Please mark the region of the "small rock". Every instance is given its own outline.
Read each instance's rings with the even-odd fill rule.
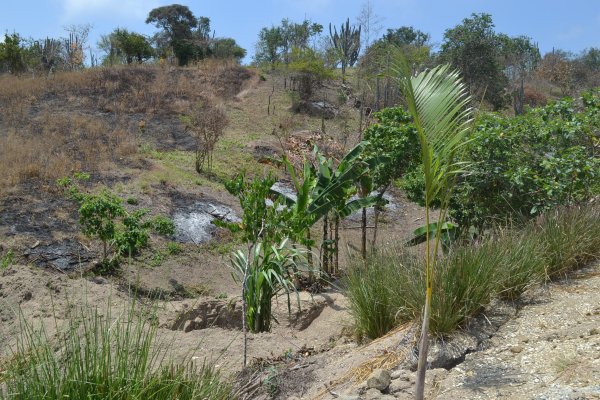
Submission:
[[[510,349],[511,352],[515,354],[521,353],[523,351],[523,347],[521,346],[512,346]]]
[[[194,326],[193,321],[189,320],[186,320],[183,327],[183,331],[187,333],[193,330],[194,329],[193,324]]]
[[[594,328],[590,330],[589,335],[591,336],[600,334],[600,329],[596,328]]]
[[[348,395],[341,395],[337,398],[340,400],[360,400],[360,396],[356,394],[350,394]]]
[[[29,291],[28,291],[24,294],[23,299],[23,301],[28,301],[32,299],[32,293]]]
[[[392,381],[388,389],[390,393],[395,393],[399,392],[404,391],[413,387],[413,383],[409,382],[407,378],[406,380],[401,379],[397,379]]]
[[[519,336],[519,341],[523,343],[528,343],[529,341],[529,337],[522,335]]]
[[[398,369],[398,370],[391,371],[390,376],[392,380],[395,380],[401,378],[404,374],[402,369]]]
[[[408,381],[409,379],[409,377],[407,375],[407,371],[403,369],[400,369],[392,371],[390,375],[392,380],[400,379],[403,380]]]
[[[103,277],[99,276],[94,276],[91,280],[93,281],[91,282],[98,284],[98,285],[102,285],[108,283],[108,280]]]
[[[367,380],[367,387],[370,389],[376,389],[380,391],[386,390],[389,386],[391,382],[391,376],[388,370],[382,369],[376,369],[369,377]]]
[[[366,392],[365,397],[366,400],[380,400],[382,396],[382,394],[379,390],[372,388]]]

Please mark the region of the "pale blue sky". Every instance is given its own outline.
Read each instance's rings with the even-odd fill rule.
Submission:
[[[374,12],[383,18],[382,25],[386,28],[396,28],[408,24],[431,34],[433,43],[442,43],[443,32],[474,12],[486,12],[492,15],[497,31],[511,35],[528,35],[538,43],[542,53],[551,51],[553,47],[576,52],[591,47],[600,47],[600,1],[595,0],[378,0],[371,0]],[[144,23],[148,11],[157,6],[170,4],[174,1],[148,0],[1,0],[0,33],[15,31],[26,37],[43,38],[47,36],[56,37],[64,35],[63,25],[93,23],[90,41],[94,45],[101,34],[109,33],[116,27],[123,27],[146,34],[154,33],[155,28]],[[306,17],[327,27],[330,22],[339,25],[348,17],[354,22],[366,0],[264,0],[260,1],[224,0],[179,0],[180,4],[187,5],[196,16],[208,16],[217,35],[232,37],[252,55],[258,32],[262,27],[277,24],[285,17],[295,21],[301,21]]]

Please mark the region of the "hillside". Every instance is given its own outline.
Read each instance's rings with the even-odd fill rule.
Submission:
[[[171,344],[174,360],[214,361],[236,384],[243,398],[362,398],[371,399],[410,398],[414,378],[412,354],[416,329],[411,323],[365,345],[353,335],[349,304],[338,280],[317,289],[310,287],[299,294],[300,309],[288,315],[286,297],[279,295],[273,307],[279,323],[268,333],[250,334],[248,352],[251,367],[242,371],[241,285],[231,277],[230,252],[245,246],[239,237],[211,221],[237,221],[241,214],[240,202],[225,189],[224,182],[243,171],[252,177],[272,173],[283,187],[290,187],[290,175],[273,160],[285,152],[296,165],[311,154],[314,144],[330,154],[343,154],[358,142],[361,109],[356,109],[351,82],[327,81],[314,93],[313,103],[324,102],[335,112],[333,118],[294,112],[287,78],[225,63],[209,62],[195,67],[178,68],[146,66],[98,69],[56,75],[50,79],[0,77],[0,168],[0,298],[0,373],[10,362],[24,319],[54,335],[68,323],[73,305],[111,307],[114,315],[124,312],[135,298],[141,310],[155,304],[158,337]],[[593,398],[600,393],[600,355],[597,268],[590,268],[555,285],[533,288],[522,301],[488,305],[483,314],[432,354],[440,363],[428,376],[429,398],[449,399],[470,398]],[[165,215],[174,222],[175,234],[165,236],[152,234],[148,246],[133,257],[124,257],[119,271],[106,275],[98,267],[102,257],[102,242],[85,236],[78,225],[78,206],[55,181],[80,172],[88,173],[91,178],[78,184],[85,193],[98,193],[106,188],[121,198],[128,212],[144,207],[152,215]],[[398,188],[392,188],[377,231],[377,247],[384,249],[406,241],[423,222],[425,209],[409,201]],[[228,122],[214,150],[213,171],[196,172],[195,161],[198,136],[184,124],[197,106],[222,109]],[[361,214],[353,213],[341,223],[340,264],[343,273],[359,255]],[[363,383],[376,366],[395,371],[389,393],[367,393]],[[318,238],[322,226],[315,225],[310,234]],[[368,226],[374,223],[373,211],[368,211]]]

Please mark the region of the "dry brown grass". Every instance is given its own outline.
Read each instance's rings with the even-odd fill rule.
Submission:
[[[165,116],[186,114],[198,104],[209,104],[220,98],[231,98],[242,89],[253,73],[236,65],[226,62],[210,62],[183,69],[159,66],[135,66],[92,69],[81,72],[59,73],[49,78],[28,78],[8,76],[0,78],[0,175],[0,193],[8,187],[36,178],[52,180],[78,170],[102,172],[114,167],[125,158],[137,151],[140,121],[163,118]]]
[[[26,125],[16,128],[10,128],[7,134],[0,136],[0,190],[35,178],[46,180],[53,180],[76,171],[98,171],[109,167],[114,163],[136,151],[135,135],[122,129],[112,129],[103,121],[89,116],[57,114],[46,111]]]

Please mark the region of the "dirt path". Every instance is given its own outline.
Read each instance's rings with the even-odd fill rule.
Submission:
[[[531,293],[530,303],[521,309],[516,317],[502,326],[486,345],[487,349],[467,355],[465,362],[455,367],[440,384],[437,399],[494,399],[498,398],[517,399],[600,399],[600,264],[564,281]]]

